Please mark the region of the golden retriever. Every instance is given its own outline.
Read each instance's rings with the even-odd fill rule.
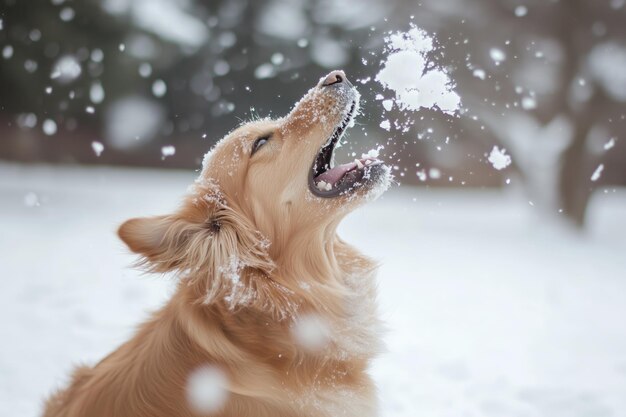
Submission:
[[[312,88],[284,119],[252,121],[231,132],[206,155],[200,175],[179,210],[168,215],[127,220],[119,229],[119,236],[139,258],[146,270],[159,273],[175,272],[180,279],[173,298],[136,332],[135,336],[95,366],[76,369],[69,387],[51,397],[46,404],[44,417],[142,417],[222,416],[226,417],[347,416],[363,417],[377,415],[376,389],[367,371],[371,360],[381,347],[374,278],[376,265],[340,239],[335,232],[340,221],[351,210],[385,190],[391,180],[390,168],[371,155],[335,167],[333,151],[358,111],[359,95],[342,71],[333,71]]]

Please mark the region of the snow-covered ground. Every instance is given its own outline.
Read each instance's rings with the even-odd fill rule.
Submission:
[[[379,385],[384,415],[404,417],[474,416],[497,417],[618,417],[626,415],[626,190],[597,194],[592,203],[588,233],[579,235],[551,227],[532,216],[534,208],[515,192],[408,189],[399,188],[348,218],[342,226],[341,235],[381,261],[380,288],[382,311],[390,329],[386,338],[389,351],[376,362],[373,373]],[[133,259],[114,235],[117,224],[130,217],[171,211],[194,177],[194,173],[101,168],[65,168],[0,164],[0,416],[37,417],[44,396],[63,382],[75,362],[93,363],[126,339],[141,320],[165,301],[172,288],[171,279],[140,274],[128,267]]]

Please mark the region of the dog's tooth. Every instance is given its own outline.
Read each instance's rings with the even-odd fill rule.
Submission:
[[[354,159],[356,160],[354,161],[356,164],[358,168],[358,169],[362,169],[364,166],[362,162],[358,159]]]
[[[327,183],[325,188],[326,190],[327,191],[328,191],[332,190],[333,186],[331,183]]]
[[[369,159],[365,161],[365,165],[370,165],[372,162],[373,161]]]

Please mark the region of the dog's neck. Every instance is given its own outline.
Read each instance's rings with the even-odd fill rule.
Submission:
[[[331,275],[335,275],[339,267],[338,261],[335,252],[335,247],[338,240],[336,232],[338,221],[329,224],[312,227],[295,228],[288,233],[289,238],[281,239],[280,237],[270,240],[269,255],[276,265],[279,273],[289,278],[298,279],[297,275],[302,273],[304,268],[310,274],[314,281],[325,282]]]

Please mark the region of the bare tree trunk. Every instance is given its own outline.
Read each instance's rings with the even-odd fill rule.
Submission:
[[[568,147],[562,154],[559,179],[559,198],[563,214],[571,220],[573,225],[579,228],[584,228],[586,210],[591,193],[591,189],[588,183],[589,178],[585,169],[588,164],[588,158],[586,142],[594,123],[593,111],[599,99],[599,92],[595,90],[590,99],[583,103],[570,103],[570,91],[576,80],[586,53],[579,41],[579,28],[586,28],[590,25],[583,24],[585,20],[585,12],[578,0],[571,0],[563,4],[564,12],[564,18],[562,22],[561,39],[565,54],[563,85],[560,95],[559,107],[566,110],[572,124],[574,135]]]
[[[593,112],[588,109],[595,108],[600,100],[601,94],[597,89],[582,110],[572,115],[574,123],[574,137],[568,149],[563,153],[560,177],[560,196],[563,212],[573,223],[578,228],[584,227],[586,211],[592,191],[588,167],[590,162],[586,144],[590,132],[594,124]]]

